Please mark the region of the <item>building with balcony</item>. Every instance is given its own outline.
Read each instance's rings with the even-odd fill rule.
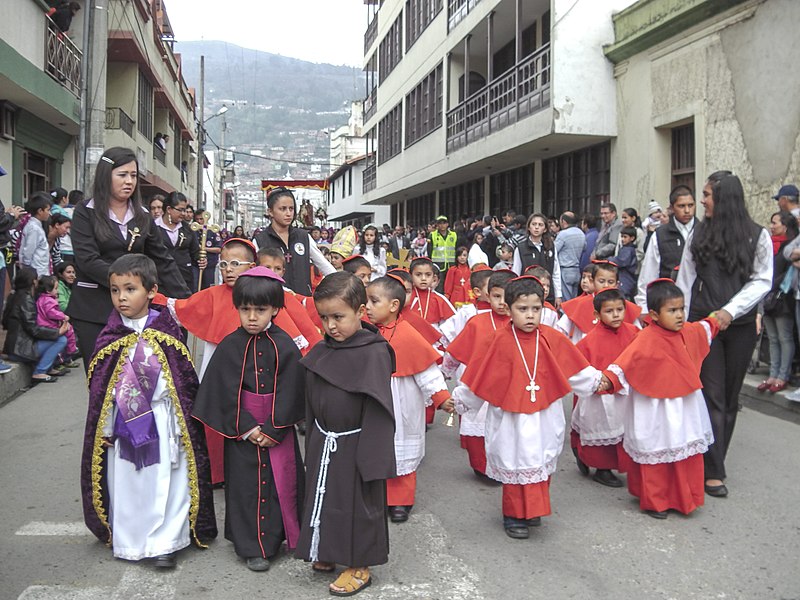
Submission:
[[[626,8],[633,0],[576,3],[571,0],[387,0],[367,6],[372,17],[365,38],[367,162],[363,178],[364,203],[392,205],[392,221],[419,225],[444,212],[452,219],[462,214],[497,214],[508,208],[527,214],[535,209],[555,213],[567,206],[579,211],[594,210],[611,195],[611,141],[617,134],[616,90],[612,64],[601,49],[614,41],[612,12]]]
[[[180,55],[173,52],[174,35],[163,0],[108,0],[108,16],[105,147],[122,146],[134,149],[138,155],[143,199],[157,193],[165,194],[176,190],[185,193],[192,205],[197,202],[197,156],[195,102],[193,94],[183,79]],[[158,132],[169,138],[163,145],[156,141]]]
[[[74,18],[69,32],[63,33],[46,14],[49,7],[43,0],[17,0],[12,9],[4,10],[0,25],[0,163],[9,175],[0,178],[0,198],[6,204],[22,204],[36,191],[48,191],[57,186],[75,188],[77,175],[78,136],[80,129],[80,92],[82,18]]]
[[[363,203],[364,175],[367,158],[363,155],[348,161],[336,169],[328,178],[328,187],[326,199],[328,221],[340,228],[351,224],[359,230],[368,223],[375,223],[379,226],[390,221],[391,216],[389,206],[383,205],[367,205]]]

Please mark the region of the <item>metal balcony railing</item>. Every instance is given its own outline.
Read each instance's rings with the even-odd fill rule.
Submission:
[[[498,77],[447,113],[447,153],[452,152],[507,126],[550,105],[550,45],[547,44]]]
[[[366,54],[370,48],[377,38],[378,30],[378,17],[376,13],[372,19],[367,28],[365,32],[364,41],[364,53]]]
[[[365,122],[369,120],[372,116],[374,116],[377,110],[377,87],[375,87],[364,100],[364,116],[363,118]]]
[[[376,171],[376,164],[374,154],[368,161],[362,176],[362,190],[364,194],[375,189],[377,184]]]
[[[466,17],[469,13],[481,0],[448,0],[448,32],[453,29],[456,25]]]
[[[159,146],[158,144],[154,143],[153,146],[153,150],[154,156],[162,165],[166,165],[166,151]]]
[[[135,123],[132,119],[125,111],[118,107],[107,107],[106,112],[106,120],[105,129],[122,129],[129,137],[134,138],[134,129]]]
[[[47,28],[45,44],[46,72],[68,90],[77,97],[80,97],[81,81],[81,67],[82,53],[77,47],[56,25],[49,16],[45,16],[47,23]]]

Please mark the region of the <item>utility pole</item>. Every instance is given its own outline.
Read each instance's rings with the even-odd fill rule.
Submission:
[[[84,147],[80,150],[83,156],[83,187],[88,197],[91,193],[94,172],[105,148],[104,142],[106,106],[106,76],[108,29],[108,0],[94,0],[87,8],[91,13],[87,39],[88,45],[85,49],[89,54],[86,74],[85,123]]]
[[[197,189],[196,193],[197,199],[196,204],[199,207],[201,199],[203,200],[203,208],[207,210],[209,208],[206,204],[203,192],[204,172],[204,163],[205,159],[204,150],[205,137],[204,118],[204,55],[200,56],[200,81],[199,94],[200,114],[198,120],[198,145],[197,160]]]
[[[225,139],[227,127],[226,115],[222,112],[222,124],[220,140],[220,214],[219,224],[223,224],[226,222],[225,215],[225,197],[226,161],[226,156]]]

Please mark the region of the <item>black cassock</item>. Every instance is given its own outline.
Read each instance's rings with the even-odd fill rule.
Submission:
[[[394,365],[394,354],[387,341],[368,324],[364,328],[341,344],[326,336],[325,341],[316,345],[301,361],[308,371],[306,383],[306,452],[307,480],[301,532],[296,554],[300,558],[360,567],[387,563],[389,547],[386,508],[386,479],[396,476],[394,445],[394,418],[390,383]],[[319,517],[318,542],[311,522],[320,500],[318,481],[326,440],[323,432],[344,433],[361,428],[360,432],[337,437],[333,452],[329,446],[329,461]]]
[[[289,539],[290,528],[283,516],[294,513],[293,521],[297,522],[304,493],[304,472],[294,427],[304,416],[304,372],[300,364],[301,354],[289,336],[273,323],[265,332],[252,336],[241,327],[223,339],[217,347],[206,371],[194,404],[193,416],[225,437],[225,538],[233,542],[236,554],[243,557],[271,557],[277,554],[284,539]],[[276,484],[270,450],[239,438],[260,423],[243,405],[248,392],[252,394],[274,394],[269,412],[273,415],[260,427],[263,433],[282,445],[295,465],[274,465],[275,471],[283,466],[282,474],[288,470],[296,482],[294,493],[287,493]],[[279,488],[283,497],[279,499]]]

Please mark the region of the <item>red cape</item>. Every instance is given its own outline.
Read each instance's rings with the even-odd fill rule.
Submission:
[[[585,334],[591,331],[596,323],[594,315],[594,307],[593,305],[594,295],[587,294],[565,302],[561,305],[561,309],[575,326]],[[628,323],[634,323],[639,317],[641,313],[641,308],[635,304],[625,300],[626,311],[624,320]]]
[[[474,355],[461,380],[479,397],[507,412],[531,414],[545,409],[571,391],[568,378],[589,366],[587,361],[566,336],[548,326],[539,326],[539,359],[534,382],[540,387],[536,394],[536,402],[530,402],[530,392],[525,388],[531,383],[512,332],[513,324],[509,323],[496,331],[488,344],[483,344]],[[515,330],[529,368],[533,372],[536,352],[536,331],[529,333]]]
[[[592,366],[598,369],[606,369],[631,343],[639,331],[635,326],[624,322],[619,329],[612,329],[599,322],[589,333],[576,344],[576,348],[583,354]]]
[[[481,313],[468,320],[464,330],[447,346],[447,352],[461,364],[468,365],[472,356],[481,346],[485,346],[494,334],[496,329],[500,329],[509,322],[510,317],[506,315],[499,315],[491,312]]]
[[[284,308],[278,314],[278,316],[285,311],[301,334],[308,340],[309,347],[303,351],[303,355],[318,342],[322,340],[322,336],[303,305],[296,295],[291,290],[284,290]],[[282,323],[278,322],[276,316],[276,323],[283,329]]]
[[[378,326],[379,331],[390,344],[395,353],[396,367],[393,377],[404,377],[423,372],[431,366],[436,364],[440,357],[430,344],[402,317],[389,326]]]
[[[426,290],[420,291],[414,287],[413,297],[418,299],[413,309],[430,324],[439,323],[453,315],[454,312],[447,302],[445,298],[430,290]]]
[[[438,343],[442,335],[429,323],[422,318],[419,313],[407,306],[401,311],[401,316],[416,330],[420,333],[425,340],[427,342],[432,346]]]
[[[640,332],[630,346],[613,361],[623,370],[626,379],[631,387],[643,395],[652,398],[674,398],[683,397],[703,387],[700,378],[701,366],[710,349],[705,328],[699,323],[685,323],[680,332],[670,331],[656,325],[649,326]],[[705,319],[711,328],[713,338],[718,331],[716,319]],[[614,385],[614,390],[619,389],[619,379],[612,373],[606,372]]]
[[[470,291],[471,293],[470,281],[471,271],[467,265],[457,265],[448,269],[445,279],[444,291],[448,299],[453,303],[466,303],[470,301]]]

